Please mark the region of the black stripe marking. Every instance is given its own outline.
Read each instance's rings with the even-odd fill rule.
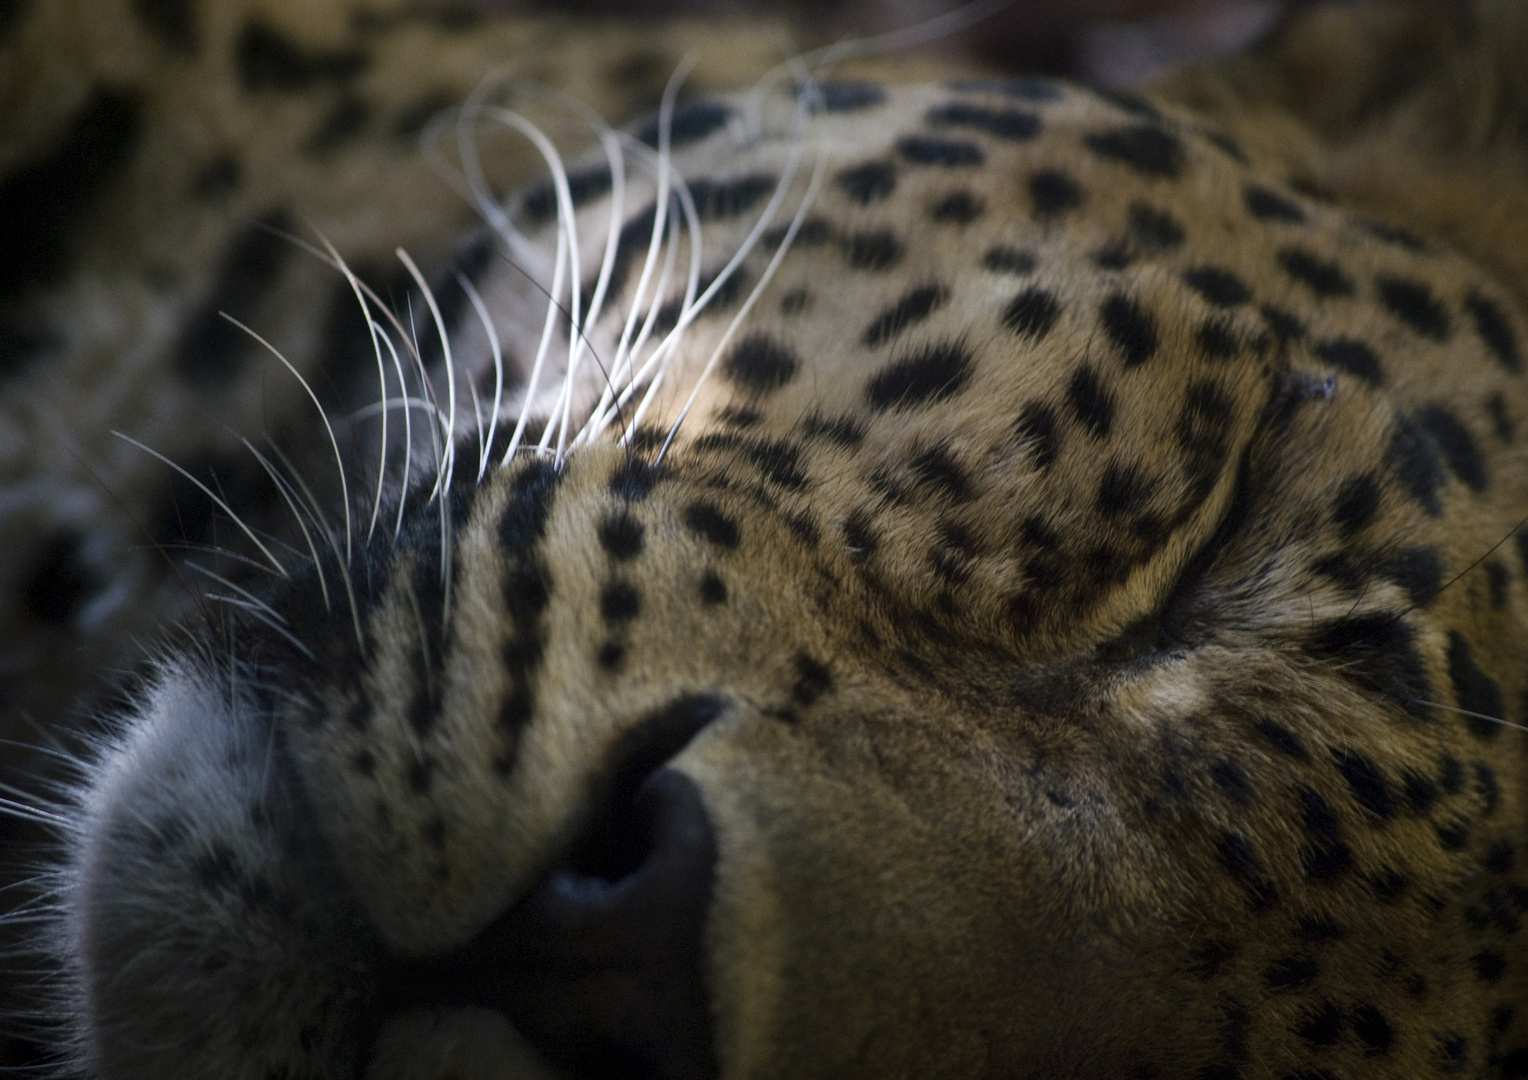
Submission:
[[[862,339],[866,346],[876,347],[897,336],[908,327],[922,321],[948,301],[948,291],[939,285],[925,285],[912,290],[880,313],[864,332]]]

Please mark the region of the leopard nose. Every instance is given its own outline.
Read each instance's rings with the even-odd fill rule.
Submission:
[[[477,1005],[500,1009],[551,1067],[577,1080],[705,1080],[719,1074],[702,946],[716,863],[716,838],[698,788],[686,775],[663,765],[725,707],[718,698],[686,698],[633,731],[599,810],[571,851],[524,897],[473,940],[447,956],[415,962],[391,974],[399,1005]]]

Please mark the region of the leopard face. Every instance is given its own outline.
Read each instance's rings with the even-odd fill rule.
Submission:
[[[839,80],[690,103],[515,199],[500,226],[471,241],[455,319],[439,314],[439,364],[416,377],[399,362],[393,395],[426,403],[416,429],[377,436],[339,511],[322,514],[290,483],[312,547],[266,551],[274,584],[238,594],[189,646],[168,652],[78,797],[58,935],[81,1068],[98,1077],[1408,1077],[1521,1070],[1521,746],[1525,585],[1513,535],[1528,497],[1521,452],[1523,309],[1511,283],[1453,245],[1290,184],[1280,157],[1171,102],[1044,81],[962,79],[912,87]],[[408,337],[375,300],[379,364]]]

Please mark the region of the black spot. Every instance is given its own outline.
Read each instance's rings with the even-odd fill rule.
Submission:
[[[930,345],[893,362],[876,375],[866,387],[866,398],[871,406],[879,410],[904,409],[928,405],[948,399],[960,391],[969,380],[972,366],[972,353],[962,342]]]
[[[1429,246],[1420,236],[1402,227],[1388,223],[1367,219],[1361,219],[1354,222],[1356,226],[1375,238],[1414,253],[1425,253],[1429,251]]]
[[[231,154],[223,154],[209,161],[199,172],[192,185],[192,194],[195,198],[206,201],[213,201],[225,198],[235,192],[243,181],[243,169],[238,159]]]
[[[1333,510],[1333,522],[1338,525],[1345,540],[1350,540],[1373,522],[1379,508],[1381,495],[1380,487],[1372,475],[1364,474],[1348,478],[1339,488]]]
[[[1305,211],[1296,203],[1266,188],[1249,183],[1244,190],[1244,199],[1249,213],[1261,220],[1294,223],[1303,223],[1306,219]]]
[[[1477,978],[1482,982],[1493,983],[1500,979],[1506,969],[1506,958],[1500,951],[1493,949],[1484,949],[1471,957],[1471,963]]]
[[[1261,864],[1249,841],[1241,834],[1233,832],[1223,832],[1216,844],[1221,864],[1226,871],[1235,878],[1248,895],[1254,911],[1264,910],[1277,900],[1277,886],[1263,874]]]
[[[1332,751],[1339,772],[1347,782],[1355,799],[1365,810],[1382,820],[1389,820],[1393,815],[1395,807],[1390,788],[1383,774],[1373,760],[1359,751],[1334,750]]]
[[[21,167],[0,181],[0,301],[15,296],[30,287],[49,284],[62,274],[73,251],[72,234],[110,183],[126,169],[136,151],[143,124],[143,104],[134,94],[111,88],[96,88],[64,126],[62,138],[46,156]]]
[[[925,119],[932,126],[970,129],[1010,141],[1027,141],[1036,137],[1042,126],[1038,115],[1032,112],[1014,109],[995,109],[964,102],[958,102],[932,108]],[[938,162],[945,165],[951,162]]]
[[[1246,806],[1253,802],[1253,792],[1250,779],[1244,767],[1232,759],[1222,758],[1211,767],[1210,774],[1212,781],[1221,794],[1239,805]]]
[[[891,231],[887,230],[855,232],[844,239],[843,246],[845,254],[851,266],[857,269],[881,271],[891,268],[899,262],[903,253],[902,245]]]
[[[1346,934],[1341,924],[1328,915],[1306,915],[1299,919],[1299,934],[1305,941],[1320,942],[1343,940]]]
[[[1485,489],[1487,482],[1483,457],[1470,431],[1458,418],[1441,405],[1432,404],[1424,407],[1415,414],[1416,420],[1437,444],[1450,470],[1472,490],[1481,491]]]
[[[1346,1023],[1344,1016],[1338,1007],[1330,1001],[1325,1001],[1314,1010],[1303,1017],[1294,1029],[1297,1036],[1312,1047],[1326,1047],[1334,1045],[1341,1037]]]
[[[1099,86],[1089,86],[1093,93],[1102,100],[1115,106],[1127,114],[1146,120],[1162,120],[1161,113],[1150,101],[1135,92],[1115,87]]]
[[[936,446],[923,451],[909,461],[909,467],[923,485],[956,502],[964,502],[971,498],[970,482],[963,469],[946,448]]]
[[[366,102],[348,94],[341,97],[305,141],[303,151],[312,156],[321,157],[334,151],[363,134],[371,120],[372,110]]]
[[[185,56],[194,56],[198,47],[198,31],[195,11],[192,0],[134,0],[133,8],[137,17],[147,30],[173,51]]]
[[[904,135],[897,140],[897,150],[904,159],[913,164],[947,167],[971,167],[984,164],[986,159],[983,150],[974,142],[932,136]]]
[[[1308,752],[1298,738],[1287,729],[1271,721],[1264,720],[1257,723],[1258,730],[1273,749],[1285,755],[1302,761],[1309,760]]]
[[[790,349],[764,333],[752,333],[735,345],[722,363],[722,373],[729,381],[746,393],[762,395],[777,391],[791,382],[800,368],[800,361]]]
[[[732,429],[743,430],[757,426],[763,419],[763,414],[755,410],[744,408],[729,404],[717,410],[714,414],[719,423]]]
[[[1103,439],[1109,437],[1115,409],[1113,397],[1104,387],[1091,369],[1083,366],[1077,368],[1068,384],[1067,401],[1077,419],[1094,438]]]
[[[1280,264],[1291,278],[1312,290],[1319,297],[1326,298],[1349,297],[1355,293],[1354,285],[1335,262],[1326,261],[1303,249],[1294,247],[1287,247],[1280,250],[1277,257]]]
[[[571,204],[576,209],[609,193],[613,183],[613,176],[607,164],[567,172],[566,178]],[[536,228],[556,218],[558,211],[558,195],[556,186],[550,179],[529,188],[521,199],[520,210],[527,228]],[[652,225],[648,223],[649,237]]]
[[[736,522],[713,504],[703,501],[696,501],[686,508],[684,515],[684,523],[692,532],[711,543],[728,550],[737,548],[740,541],[739,527]]]
[[[958,190],[950,193],[935,202],[930,209],[930,217],[935,223],[965,225],[973,221],[985,211],[985,201],[968,190]]]
[[[697,178],[687,183],[698,218],[704,221],[718,221],[734,219],[748,212],[773,193],[778,183],[775,175],[764,173],[752,173],[724,181]]]
[[[709,605],[718,605],[726,602],[729,594],[725,583],[721,577],[714,572],[709,571],[701,578],[699,590],[702,601]]]
[[[1446,1061],[1457,1066],[1463,1064],[1468,1056],[1468,1039],[1455,1033],[1439,1037],[1438,1044],[1439,1055]]]
[[[598,527],[597,534],[601,545],[606,552],[618,561],[630,560],[640,554],[644,545],[644,526],[628,513],[621,512],[605,518]]]
[[[1215,318],[1206,321],[1200,325],[1195,334],[1195,339],[1200,349],[1208,358],[1218,360],[1228,360],[1236,356],[1241,347],[1241,340],[1232,326],[1226,320]]]
[[[720,101],[698,100],[678,107],[672,113],[669,133],[669,144],[671,148],[679,148],[702,140],[725,125],[731,116],[731,109]],[[657,148],[661,139],[660,118],[654,115],[636,129],[637,138],[650,147]]]
[[[1406,592],[1409,600],[1414,607],[1428,606],[1441,589],[1442,565],[1437,553],[1429,546],[1415,545],[1403,549],[1381,560],[1377,567],[1382,574],[1402,587]]]
[[[1183,273],[1183,280],[1206,300],[1219,307],[1233,307],[1247,302],[1251,297],[1251,290],[1234,274],[1216,267],[1202,266],[1189,269]]]
[[[1465,307],[1473,319],[1477,332],[1506,370],[1514,374],[1521,373],[1522,365],[1515,333],[1510,321],[1497,303],[1477,292],[1470,292],[1465,301]]]
[[[846,518],[841,527],[842,534],[851,560],[857,563],[863,562],[878,546],[879,542],[871,526],[868,513],[858,508]]]
[[[652,489],[667,473],[662,468],[651,465],[635,457],[630,457],[621,463],[611,475],[607,488],[612,495],[633,503],[643,501],[650,493]]]
[[[1445,851],[1458,852],[1465,850],[1469,844],[1471,824],[1468,820],[1457,819],[1436,825],[1434,830],[1440,844]]]
[[[1394,315],[1418,333],[1435,341],[1445,341],[1450,334],[1450,321],[1447,311],[1425,283],[1388,276],[1381,276],[1375,279],[1381,303]]]
[[[1320,972],[1319,966],[1314,959],[1309,956],[1296,954],[1278,959],[1271,964],[1265,973],[1265,982],[1269,989],[1277,991],[1305,989],[1313,983]]]
[[[278,279],[285,260],[296,249],[275,231],[286,223],[283,215],[274,215],[243,230],[232,238],[219,266],[210,296],[193,312],[182,329],[174,350],[174,369],[179,377],[192,384],[203,388],[220,388],[236,378],[249,354],[258,347],[249,334],[222,317],[225,312],[245,322]]]
[[[1511,842],[1506,840],[1498,840],[1491,846],[1483,857],[1482,864],[1488,872],[1500,875],[1508,874],[1513,870],[1515,863],[1515,853]]]
[[[1156,126],[1136,125],[1088,135],[1083,139],[1085,144],[1096,156],[1124,164],[1147,177],[1172,179],[1178,176],[1184,164],[1184,151],[1180,139]]]
[[[1390,1051],[1394,1038],[1392,1027],[1386,1017],[1372,1004],[1364,1003],[1355,1007],[1352,1014],[1351,1023],[1352,1029],[1363,1051],[1365,1057],[1374,1057]]]
[[[1485,817],[1491,817],[1500,806],[1501,788],[1494,770],[1483,762],[1476,762],[1473,766],[1477,790],[1481,803],[1480,814]]]
[[[1190,969],[1199,979],[1207,981],[1216,977],[1224,967],[1225,963],[1235,955],[1236,947],[1230,943],[1216,939],[1197,947],[1192,951]]]
[[[869,162],[844,169],[836,175],[835,182],[852,200],[862,205],[866,205],[889,196],[896,187],[897,175],[895,166],[886,162]]]
[[[803,490],[811,483],[801,466],[801,446],[795,442],[777,439],[747,438],[730,433],[712,432],[696,440],[693,446],[699,451],[729,450],[739,453],[743,459],[760,471],[766,480],[790,490]]]
[[[102,583],[83,557],[82,548],[84,537],[75,530],[62,530],[40,540],[36,547],[32,565],[20,584],[19,597],[23,612],[32,620],[56,624],[68,623],[88,597],[97,591]]]
[[[845,416],[827,418],[812,413],[802,421],[800,431],[805,438],[824,439],[837,446],[849,449],[857,447],[864,440],[864,432],[855,420]]]
[[[1149,252],[1155,253],[1169,251],[1181,245],[1186,235],[1184,227],[1171,214],[1138,201],[1131,204],[1128,214],[1128,219],[1131,235],[1138,245]]]
[[[937,285],[924,285],[910,291],[880,313],[864,332],[862,339],[867,346],[876,347],[895,337],[908,327],[922,321],[947,302],[949,295],[947,289]]]
[[[780,302],[780,312],[787,316],[799,314],[807,309],[812,304],[812,296],[809,290],[802,288],[789,291],[782,296]]]
[[[416,141],[433,119],[441,115],[459,100],[453,92],[445,90],[428,91],[405,107],[394,116],[389,132],[393,138],[405,141]]]
[[[1053,464],[1059,453],[1060,437],[1058,427],[1058,419],[1053,408],[1041,402],[1031,401],[1022,408],[1014,429],[1016,437],[1022,442],[1029,444],[1036,468],[1044,469]]]
[[[246,92],[279,91],[300,91],[322,83],[345,83],[359,75],[367,65],[367,58],[357,50],[341,50],[306,52],[295,42],[270,25],[254,18],[245,27],[236,45],[236,63],[241,84]]]
[[[1437,492],[1446,480],[1436,445],[1424,429],[1411,418],[1397,414],[1395,428],[1385,454],[1386,461],[1407,493],[1434,518],[1442,514],[1442,506]]]
[[[1351,850],[1341,835],[1340,823],[1336,814],[1321,795],[1307,786],[1300,785],[1296,792],[1301,805],[1302,821],[1309,843],[1301,852],[1302,866],[1307,876],[1316,881],[1330,881],[1346,873],[1352,867],[1353,857]]]
[[[1417,650],[1414,631],[1395,613],[1369,612],[1330,621],[1318,626],[1305,648],[1307,655],[1334,662],[1333,673],[1364,688],[1389,695],[1407,712],[1420,719],[1431,719],[1430,708],[1422,703],[1431,699],[1431,686],[1425,662]]]
[[[641,603],[639,594],[633,585],[623,580],[613,580],[604,586],[601,593],[600,604],[601,615],[606,622],[617,624],[629,621],[639,615]]]
[[[1107,467],[1099,483],[1095,505],[1099,513],[1107,517],[1112,517],[1135,513],[1143,508],[1155,491],[1156,483],[1135,465],[1114,463]]]
[[[1403,897],[1411,885],[1411,879],[1405,874],[1393,868],[1384,868],[1376,872],[1365,876],[1364,881],[1378,901],[1383,904],[1393,904]]]
[[[1038,288],[1031,288],[1015,296],[1006,307],[1002,316],[1002,325],[1018,334],[1037,342],[1043,339],[1053,326],[1061,311],[1060,305],[1053,294]]]
[[[1505,565],[1497,559],[1490,559],[1483,565],[1487,578],[1489,603],[1493,610],[1499,611],[1504,610],[1509,594],[1510,574]]]
[[[1500,721],[1505,715],[1503,698],[1498,684],[1475,663],[1469,643],[1457,630],[1450,630],[1447,656],[1448,670],[1458,708],[1477,715],[1464,717],[1467,726],[1474,736],[1487,740],[1495,738],[1501,731]]]
[[[1295,341],[1305,335],[1305,325],[1291,313],[1273,305],[1264,304],[1259,306],[1259,312],[1280,345]]]
[[[1501,441],[1509,444],[1513,442],[1515,437],[1516,422],[1507,411],[1504,394],[1496,391],[1485,400],[1485,408],[1491,418],[1494,432]]]
[[[1464,782],[1464,772],[1462,764],[1453,755],[1445,755],[1439,761],[1439,775],[1438,782],[1444,792],[1450,795],[1457,795],[1462,791]]]
[[[841,80],[818,83],[812,88],[815,92],[814,107],[826,112],[850,112],[881,105],[885,100],[885,92],[878,84],[864,81]]]
[[[1029,188],[1035,216],[1042,218],[1051,217],[1080,206],[1083,201],[1083,193],[1079,184],[1070,176],[1062,171],[1049,169],[1037,172],[1029,178]]]
[[[1099,269],[1107,271],[1118,271],[1127,268],[1135,260],[1136,254],[1127,243],[1120,241],[1111,241],[1088,256]]]
[[[795,659],[797,678],[792,690],[792,699],[800,706],[809,706],[833,689],[834,681],[830,670],[824,665],[804,653],[799,653]]]
[[[994,272],[1023,276],[1032,273],[1038,264],[1033,253],[1003,246],[995,246],[988,249],[983,258],[983,266]]]
[[[1155,354],[1159,344],[1159,337],[1155,324],[1150,315],[1131,299],[1123,295],[1116,294],[1106,299],[1100,309],[1100,316],[1106,335],[1122,354],[1127,368],[1136,366],[1152,358]]]
[[[598,650],[596,656],[596,663],[603,669],[609,672],[616,672],[620,670],[624,662],[626,651],[625,646],[618,642],[612,641],[606,641]]]

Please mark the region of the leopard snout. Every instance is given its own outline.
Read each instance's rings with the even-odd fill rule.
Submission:
[[[718,858],[715,832],[696,783],[666,763],[726,706],[720,699],[691,697],[635,728],[590,818],[575,841],[526,894],[472,940],[442,956],[398,962],[385,979],[388,1009],[487,1007],[501,1012],[558,1075],[626,1080],[706,1080],[719,1074],[703,940]]]

